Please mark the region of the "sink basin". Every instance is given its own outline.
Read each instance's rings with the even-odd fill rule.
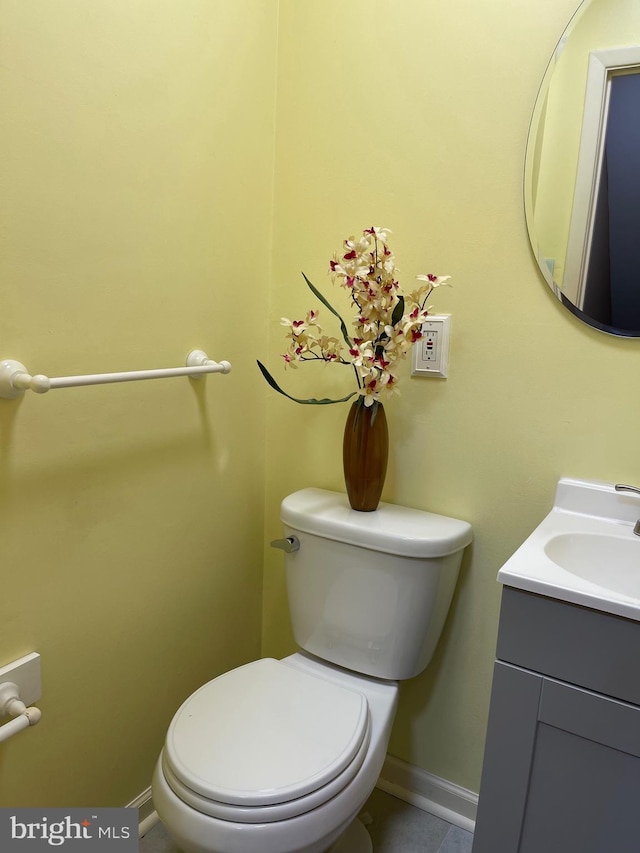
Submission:
[[[604,483],[563,478],[558,484],[553,508],[499,571],[497,580],[504,585],[640,621],[640,537],[633,533],[634,524],[640,517],[640,499],[636,495],[615,491],[614,486]]]
[[[585,580],[626,596],[634,597],[640,599],[640,537],[629,539],[618,536],[594,533],[576,533],[561,534],[553,537],[544,545],[544,550],[549,559],[565,570]]]

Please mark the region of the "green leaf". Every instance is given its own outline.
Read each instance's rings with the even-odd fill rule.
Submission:
[[[257,359],[257,364],[263,376],[269,385],[276,391],[291,400],[299,404],[320,405],[324,405],[343,402],[347,401],[357,393],[355,391],[342,398],[336,399],[323,398],[319,399],[315,398],[304,399],[296,398],[288,394],[280,387],[264,365]]]
[[[401,320],[404,314],[405,304],[404,297],[400,294],[399,300],[394,309],[391,320],[391,325],[394,326]]]
[[[310,281],[303,271],[302,274],[308,286],[312,292],[319,300],[340,322],[340,327],[345,341],[348,347],[352,348],[352,342],[349,336],[346,325],[342,318],[321,293]]]
[[[372,428],[373,426],[375,421],[379,406],[381,405],[379,401],[375,399],[372,405],[372,410],[371,420],[370,422]]]

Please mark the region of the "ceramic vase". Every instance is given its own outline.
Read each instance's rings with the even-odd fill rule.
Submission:
[[[364,397],[360,396],[351,406],[345,426],[343,444],[343,461],[346,490],[351,507],[355,510],[365,512],[375,511],[379,503],[386,475],[389,443],[387,421],[383,406],[379,401],[369,406],[364,406]]]

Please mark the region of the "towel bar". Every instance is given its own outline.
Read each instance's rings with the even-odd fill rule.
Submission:
[[[231,370],[231,365],[228,361],[214,362],[202,350],[193,350],[187,357],[185,367],[155,369],[123,372],[56,377],[51,378],[41,374],[30,375],[23,364],[15,360],[7,359],[0,361],[0,398],[14,399],[22,395],[26,389],[42,394],[52,389],[133,381],[180,376],[188,376],[194,379],[203,374],[214,373],[228,374]]]

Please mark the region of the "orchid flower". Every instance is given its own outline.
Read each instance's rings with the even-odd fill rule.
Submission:
[[[352,366],[358,389],[339,399],[300,399],[292,397],[280,388],[266,368],[258,361],[261,372],[271,387],[298,403],[322,404],[346,401],[358,393],[367,407],[398,393],[396,364],[406,357],[412,345],[422,337],[421,327],[431,311],[426,302],[434,289],[448,284],[450,276],[420,275],[415,277],[421,283],[417,289],[404,298],[396,277],[395,258],[388,245],[389,228],[371,227],[363,231],[361,237],[350,237],[343,241],[342,251],[335,254],[329,263],[329,271],[334,282],[345,289],[355,310],[351,333],[340,315],[303,273],[303,277],[311,291],[339,322],[344,346],[338,338],[326,335],[318,321],[320,311],[310,310],[303,319],[281,318],[281,324],[287,329],[288,349],[282,356],[286,367],[297,368],[300,363],[312,361]]]

